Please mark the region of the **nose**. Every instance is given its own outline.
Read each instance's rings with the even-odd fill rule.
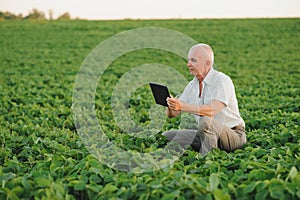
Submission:
[[[189,67],[193,66],[192,65],[188,60],[187,65]]]

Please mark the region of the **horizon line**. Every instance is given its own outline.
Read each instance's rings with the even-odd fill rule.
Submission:
[[[186,20],[207,19],[277,19],[275,18],[281,19],[288,18],[286,19],[296,18],[300,18],[300,15],[295,15],[285,16],[281,15],[275,16],[277,15],[271,16],[258,15],[256,16],[247,15],[243,16],[217,16],[189,17],[173,16],[175,17],[122,17],[106,17],[100,18],[102,17],[97,18],[91,17],[90,18],[77,16],[72,16],[72,14],[68,11],[66,11],[55,17],[58,17],[63,14],[68,13],[70,16],[70,20],[78,20],[97,21],[99,20],[104,21],[108,21],[129,20]],[[45,16],[46,20],[51,20],[49,14],[43,10],[35,8],[32,8],[27,14],[21,13],[23,12],[17,13],[15,13],[11,11],[5,10],[1,10],[0,8],[0,12],[4,12],[2,13],[8,12],[12,14],[17,16],[20,15],[23,17],[25,17],[30,14],[32,10],[37,9],[37,10],[42,12]]]

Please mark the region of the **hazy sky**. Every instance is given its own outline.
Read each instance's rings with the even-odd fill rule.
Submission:
[[[135,19],[156,18],[223,18],[252,17],[300,17],[300,0],[0,0],[0,11],[9,11],[17,14],[21,13],[26,15],[34,8],[44,11],[48,17],[48,10],[52,8],[55,17],[65,12],[69,12],[73,18],[78,17],[86,19],[116,19],[131,18]]]

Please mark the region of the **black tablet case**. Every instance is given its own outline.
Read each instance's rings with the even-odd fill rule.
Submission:
[[[150,82],[152,83],[149,83],[150,86],[156,103],[160,105],[168,107],[166,99],[167,97],[171,97],[170,96],[167,86],[161,84]]]

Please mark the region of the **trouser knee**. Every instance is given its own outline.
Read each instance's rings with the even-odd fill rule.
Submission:
[[[210,129],[212,121],[212,118],[204,116],[205,117],[201,117],[199,120],[198,125],[198,129],[200,133],[208,133],[206,132]]]
[[[161,134],[164,136],[165,136],[168,141],[170,141],[174,138],[177,133],[176,131],[173,130],[167,131]]]

